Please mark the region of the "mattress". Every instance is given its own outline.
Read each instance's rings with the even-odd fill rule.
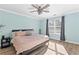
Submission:
[[[49,41],[48,37],[44,35],[33,35],[31,36],[15,36],[12,40],[13,45],[16,51],[16,54],[20,54],[25,52],[25,50],[27,54],[28,53],[38,47]]]

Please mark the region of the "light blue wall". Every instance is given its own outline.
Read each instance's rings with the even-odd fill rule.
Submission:
[[[38,23],[39,23],[39,20],[33,17],[29,17],[29,16],[20,16],[20,15],[15,15],[16,14],[8,13],[8,12],[0,11],[0,24],[6,25],[3,28],[0,29],[0,36],[2,35],[6,35],[7,36],[8,35],[8,36],[11,35],[11,31],[12,29],[30,29],[30,28],[33,28],[35,32],[35,33],[38,33],[38,30],[39,30],[39,24]],[[0,38],[2,38],[0,37]]]
[[[74,42],[79,43],[79,13],[72,13],[74,14],[69,14],[65,15],[65,37],[66,41],[70,42]],[[46,32],[46,20],[41,20],[40,22],[40,26],[42,30],[42,33],[45,34]],[[59,35],[51,35],[50,37],[53,39],[57,39],[60,38]],[[53,17],[49,19],[49,20],[53,20]]]
[[[36,33],[40,32],[39,31],[39,28],[41,28],[41,30],[42,34],[46,34],[46,19],[44,19],[44,18],[40,20],[36,18],[27,16],[26,17],[24,16],[17,15],[10,13],[2,11],[0,11],[0,24],[2,24],[6,26],[2,28],[0,28],[0,39],[2,34],[3,36],[5,33],[6,37],[8,34],[8,37],[11,33],[11,30],[14,29],[21,29],[26,28],[24,29],[33,28]],[[79,13],[75,13],[73,14],[65,15],[65,37],[67,41],[71,41],[78,42],[79,44],[79,35],[78,37],[79,33]],[[55,37],[56,39],[57,34],[56,36],[52,36],[54,40]],[[53,17],[49,19],[52,20],[53,20],[53,18]]]
[[[46,34],[46,19],[42,19],[44,20],[40,20],[40,26],[41,32],[42,34]]]
[[[66,41],[70,41],[79,43],[79,13],[75,13],[67,15],[65,17],[65,35]]]

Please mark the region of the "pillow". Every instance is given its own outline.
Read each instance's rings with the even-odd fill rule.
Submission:
[[[26,36],[31,36],[32,34],[32,32],[30,31],[24,31],[26,32]]]
[[[12,33],[11,37],[14,38],[15,36],[15,32],[12,32]]]
[[[15,36],[29,36],[33,34],[29,31],[18,31],[20,32],[15,32]]]
[[[15,36],[25,36],[26,34],[26,32],[22,32],[18,31],[20,32],[15,32]]]

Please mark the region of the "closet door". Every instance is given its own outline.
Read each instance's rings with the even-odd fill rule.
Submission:
[[[49,21],[48,25],[49,31],[49,35],[50,39],[53,39],[60,40],[61,27],[61,18],[59,17],[55,17],[57,18],[54,18],[50,20]]]

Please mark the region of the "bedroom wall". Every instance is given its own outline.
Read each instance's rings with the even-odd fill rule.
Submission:
[[[79,44],[79,13],[72,13],[74,14],[65,15],[65,35],[66,41],[70,42],[77,43]]]
[[[10,13],[4,11],[0,11],[0,24],[6,25],[2,28],[0,28],[0,40],[2,35],[10,36],[12,28],[13,29],[19,29],[26,28],[24,29],[33,28],[36,33],[39,33],[39,28],[41,28],[41,32],[42,34],[46,34],[46,19],[44,18],[40,19],[42,20],[33,17],[25,16],[27,17],[23,16],[22,16]],[[69,14],[65,15],[65,35],[66,41],[70,42],[74,42],[79,43],[79,35],[78,37],[79,33],[79,13],[72,13],[74,14]],[[49,18],[51,20],[54,18]],[[56,38],[56,37],[57,36],[53,37]]]
[[[67,42],[76,43],[77,44],[78,43],[79,45],[79,12],[77,13],[73,13],[65,15],[65,38]],[[40,25],[42,33],[43,34],[47,33],[46,32],[46,20],[41,20],[40,23]],[[51,36],[54,40],[54,38],[58,38],[58,35],[54,36],[53,35]],[[53,16],[52,18],[49,18],[49,20],[53,20]]]
[[[14,29],[28,29],[33,28],[36,34],[37,32],[38,34],[39,28],[39,20],[37,18],[26,16],[27,17],[23,16],[22,16],[10,13],[4,11],[0,11],[0,24],[6,25],[4,27],[0,28],[0,39],[2,34],[3,35],[10,36],[11,34],[11,30]]]
[[[46,34],[46,19],[44,19],[40,20],[40,23],[39,23],[41,31],[42,34]]]

